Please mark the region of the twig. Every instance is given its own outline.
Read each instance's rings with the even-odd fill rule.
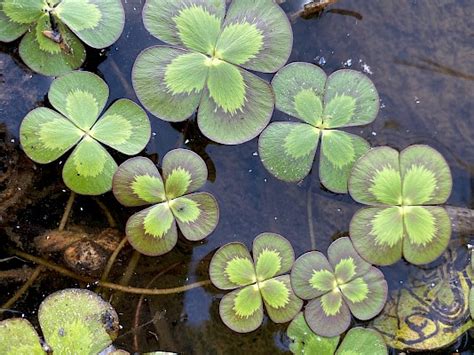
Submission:
[[[31,276],[23,285],[8,301],[3,304],[0,308],[4,309],[8,309],[18,301],[22,296],[29,288],[39,276],[42,271],[44,270],[44,266],[42,265],[38,265]]]
[[[71,193],[66,205],[65,209],[58,228],[59,231],[63,231],[67,223],[72,207],[75,197],[75,192],[71,191]]]
[[[167,295],[171,294],[182,293],[195,288],[206,286],[211,284],[211,280],[203,280],[190,284],[172,288],[157,289],[141,288],[120,285],[113,283],[100,281],[86,276],[82,276],[49,261],[15,249],[7,249],[10,253],[21,257],[29,261],[42,265],[47,268],[55,271],[63,275],[86,283],[95,284],[99,286],[127,293],[145,295]]]
[[[138,264],[141,254],[135,250],[134,251],[131,258],[128,263],[125,271],[119,282],[119,285],[126,286],[128,285]],[[118,303],[120,296],[119,294],[114,300],[114,295],[112,294],[109,299],[109,302],[114,304],[115,305]]]

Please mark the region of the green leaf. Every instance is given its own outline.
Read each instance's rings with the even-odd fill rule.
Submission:
[[[254,266],[250,260],[246,258],[242,257],[236,257],[230,260],[229,260],[224,271],[229,281],[236,285],[242,286],[246,286],[252,284],[256,282]]]
[[[395,149],[388,147],[379,147],[371,149],[357,161],[353,168],[348,182],[349,192],[352,198],[358,202],[368,205],[396,205],[401,204],[402,200],[400,169],[399,164],[399,153]]]
[[[304,314],[307,323],[313,332],[321,336],[328,337],[332,337],[340,335],[350,327],[351,317],[350,311],[346,304],[342,301],[340,292],[336,291],[313,300],[309,302],[305,309]],[[322,297],[326,297],[324,301],[324,306],[326,313],[323,309]],[[334,315],[328,315],[326,312],[334,313]]]
[[[27,31],[29,24],[21,24],[14,22],[7,16],[3,10],[3,5],[4,4],[0,3],[0,42],[11,42],[17,39]]]
[[[356,107],[356,99],[351,96],[343,95],[339,96],[336,96],[329,101],[326,105],[324,109],[324,113],[323,120],[325,126],[330,127],[341,127],[350,122],[351,119],[354,115]]]
[[[176,244],[178,236],[175,222],[173,216],[165,203],[150,207],[132,215],[127,222],[126,227],[126,234],[129,242],[136,250],[145,255],[152,256],[157,256],[162,255],[172,250]],[[165,234],[158,235],[165,230]],[[159,233],[157,235],[149,233]]]
[[[174,218],[167,203],[161,203],[149,209],[146,215],[143,220],[143,225],[145,233],[149,235],[159,239],[164,237],[169,231],[174,223]]]
[[[254,24],[246,22],[240,23],[232,23],[224,28],[217,42],[215,52],[216,58],[224,60],[237,65],[242,65],[255,58],[258,53],[262,50],[264,37],[262,31]]]
[[[245,47],[239,46],[240,51],[236,49],[225,56],[226,60],[240,65],[248,69],[255,71],[273,73],[282,67],[287,61],[291,51],[293,39],[291,26],[286,15],[282,9],[272,1],[234,0],[229,7],[225,19],[224,26],[224,30],[218,43],[218,48],[229,46],[231,40],[236,37],[227,36],[225,28],[238,24],[249,24],[256,27],[263,37],[263,44],[258,52],[246,62],[241,63],[244,52],[247,56],[253,51],[249,51],[249,47],[255,50],[257,41],[260,37],[255,38]],[[239,31],[244,38],[249,35]]]
[[[157,0],[148,0],[145,4],[143,11],[143,19],[145,27],[152,35],[161,40],[172,45],[185,46],[184,40],[195,50],[210,54],[206,52],[208,45],[216,43],[220,28],[220,25],[224,17],[226,8],[224,0],[195,0],[179,1]]]
[[[342,306],[342,296],[338,288],[334,290],[321,296],[320,301],[321,299],[321,306],[324,313],[327,317],[334,316],[341,312],[340,311]]]
[[[282,308],[286,306],[289,302],[289,297],[290,291],[282,281],[274,279],[270,279],[260,283],[260,290],[263,298],[268,305],[274,308]]]
[[[335,269],[335,275],[337,279],[337,284],[342,284],[350,281],[354,278],[357,273],[356,274],[357,267],[353,258],[351,257],[347,257],[349,258],[344,258],[342,259],[336,264]]]
[[[335,275],[339,284],[345,283],[357,277],[363,276],[365,274],[370,270],[371,266],[369,263],[362,259],[355,249],[350,238],[346,237],[342,237],[332,242],[328,249],[327,253],[329,262],[334,269]]]
[[[170,151],[163,157],[162,166],[167,193],[169,193],[168,198],[176,197],[196,191],[204,185],[207,180],[208,171],[204,160],[197,154],[190,150],[184,149],[175,149]],[[167,181],[170,179],[178,179],[174,181]],[[180,170],[180,174],[176,172]]]
[[[76,127],[64,117],[54,111],[47,108],[36,108],[27,114],[22,123],[20,129],[20,141],[25,152],[31,159],[38,163],[45,164],[49,163],[57,159],[76,144],[82,137],[84,133]]]
[[[319,270],[314,270],[309,282],[312,288],[316,289],[317,291],[325,293],[330,291],[336,288],[337,284],[335,276],[330,270],[324,269]]]
[[[98,353],[107,347],[112,343],[112,337],[118,328],[118,315],[110,304],[106,302],[94,293],[90,291],[82,289],[67,289],[53,293],[40,304],[38,315],[40,325],[47,344],[52,348],[54,352],[59,354],[78,353],[84,354],[91,353]],[[106,324],[111,324],[110,329]],[[108,320],[105,325],[104,320]]]
[[[273,233],[260,233],[254,240],[252,249],[253,257],[255,261],[256,271],[258,280],[261,281],[277,276],[281,275],[291,270],[295,258],[293,249],[290,242],[281,235]]]
[[[4,0],[2,5],[4,14],[12,21],[21,24],[30,24],[37,21],[43,14],[44,1],[40,0]]]
[[[216,199],[209,193],[200,192],[186,195],[169,202],[173,213],[176,218],[178,225],[185,238],[192,241],[198,241],[203,239],[210,235],[215,229],[219,220],[219,209]]]
[[[315,354],[333,355],[336,350],[339,340],[338,336],[329,338],[317,336],[308,326],[304,318],[303,313],[299,313],[291,322],[287,329],[287,335],[292,342],[289,346],[291,352],[296,355]]]
[[[93,73],[76,71],[56,79],[52,82],[48,95],[49,99],[54,108],[71,120],[74,124],[84,131],[88,131],[96,121],[106,104],[109,94],[109,89],[106,83],[99,77]]]
[[[218,106],[223,104],[220,100],[216,103],[211,96],[210,89],[206,88],[203,93],[201,102],[198,113],[198,124],[201,131],[208,138],[218,143],[227,144],[239,144],[250,140],[259,135],[269,122],[274,108],[274,99],[272,90],[268,83],[260,78],[238,67],[235,67],[239,72],[243,79],[243,85],[245,94],[243,105],[237,109],[237,102],[241,97],[230,99],[229,95],[241,92],[242,88],[237,88],[235,80],[231,85],[225,81],[229,79],[222,77],[216,78],[220,85],[211,84],[212,71],[216,68],[210,68],[210,75],[208,86],[214,88],[212,92],[213,97],[219,96],[227,101],[223,107]],[[215,92],[216,89],[223,86],[224,84],[229,85],[225,89],[225,94]],[[232,65],[226,64],[225,67],[229,67]],[[230,71],[235,74],[235,69]],[[224,72],[228,74],[227,68]],[[235,115],[231,113],[235,110]],[[217,67],[222,67],[222,64]]]
[[[205,64],[208,59],[206,56],[199,53],[185,53],[172,60],[166,68],[164,78],[168,90],[173,95],[184,94],[200,93],[203,89],[208,78],[209,66]]]
[[[373,264],[380,265],[391,265],[398,261],[402,257],[403,233],[403,222],[398,207],[381,208],[377,207],[361,208],[353,217],[350,224],[350,236],[356,250],[364,259]]]
[[[214,104],[226,114],[234,117],[237,113],[241,114],[247,94],[243,76],[240,70],[235,66],[224,61],[218,60],[211,60],[209,63],[209,74],[207,84],[210,98],[214,101]]]
[[[445,209],[437,206],[420,206],[418,207],[409,207],[409,211],[405,216],[405,224],[408,236],[403,243],[403,253],[408,262],[418,265],[430,263],[440,256],[447,248],[451,235],[451,221]],[[426,237],[432,232],[432,223],[434,223],[434,232],[431,238]]]
[[[379,97],[376,88],[370,79],[365,75],[357,71],[347,69],[343,69],[335,72],[328,77],[324,96],[325,116],[330,116],[322,121],[330,128],[345,127],[362,125],[370,123],[376,118],[379,108]]]
[[[411,243],[420,246],[425,246],[432,241],[435,236],[436,230],[436,223],[435,218],[428,209],[420,206],[412,206],[403,208],[404,223],[407,235]]]
[[[388,353],[387,347],[381,334],[372,329],[359,327],[356,327],[349,330],[338,349],[335,355],[363,355],[367,354],[376,355],[387,355]]]
[[[472,318],[474,318],[474,290],[473,292],[474,286],[472,287],[471,288],[469,294],[469,306],[471,317]]]
[[[258,288],[255,284],[244,288],[233,291],[223,297],[219,306],[219,311],[221,318],[226,326],[236,332],[242,333],[246,333],[254,331],[262,324],[263,318],[263,305],[261,296]]]
[[[137,58],[134,65],[132,73],[132,78],[133,86],[138,97],[143,106],[154,115],[166,121],[175,122],[183,121],[193,114],[198,106],[202,94],[195,92],[178,94],[174,95],[170,90],[165,79],[167,73],[167,69],[174,60],[179,57],[191,53],[185,50],[164,46],[155,46],[144,50]],[[151,4],[159,1],[155,0],[146,2],[145,9],[152,7]],[[161,15],[163,13],[163,9],[158,9],[157,13]],[[191,75],[194,79],[197,75]]]
[[[375,267],[371,267],[367,273],[361,277],[357,278],[346,284],[339,287],[352,314],[357,318],[361,320],[368,320],[376,316],[384,307],[387,299],[388,289],[387,283],[382,272]]]
[[[321,155],[319,167],[320,180],[325,187],[333,192],[342,193],[347,193],[348,187],[348,181],[351,170],[358,159],[366,153],[370,149],[370,145],[361,137],[337,130],[323,130],[321,142]]]
[[[281,111],[305,121],[316,126],[322,123],[320,114],[322,110],[319,107],[318,102],[322,101],[322,97],[327,76],[322,69],[310,63],[297,62],[289,64],[280,70],[275,76],[272,81],[272,86],[275,92],[276,108]]]
[[[266,169],[273,175],[279,179],[292,182],[301,180],[307,176],[313,164],[319,139],[320,131],[312,126],[303,123],[283,122],[273,122],[262,133],[259,139],[259,154],[262,162]]]
[[[12,319],[7,319],[0,322],[0,353],[7,355],[21,354],[38,355],[46,354],[44,350],[42,349],[38,335],[33,326],[26,319],[20,318],[10,318]]]
[[[62,39],[62,51],[58,54],[53,54],[41,49],[37,39],[37,35],[36,31],[27,32],[20,43],[19,50],[20,57],[27,66],[34,71],[47,76],[60,76],[80,67],[83,63],[86,56],[86,52],[84,47],[80,40],[66,27],[62,24],[58,22],[58,29]]]
[[[175,23],[179,37],[184,46],[190,49],[209,55],[213,55],[215,45],[220,33],[221,27],[221,19],[215,14],[208,11],[205,7],[194,4],[188,7],[181,8],[176,16],[172,19]]]
[[[322,122],[322,112],[323,110],[321,98],[317,95],[313,89],[305,89],[300,91],[295,95],[294,102],[295,108],[299,118],[300,117],[306,122],[316,127],[321,126]]]
[[[100,195],[112,189],[112,179],[114,174],[117,169],[117,165],[114,160],[106,150],[96,141],[87,135],[78,145],[67,160],[63,169],[63,179],[66,186],[77,193],[85,195]]]
[[[104,48],[109,46],[116,42],[122,33],[125,22],[125,15],[121,0],[62,0],[54,11],[61,21],[69,27],[78,37],[88,45],[94,48]]]
[[[137,154],[144,149],[150,138],[151,134],[151,126],[147,115],[143,109],[132,101],[127,99],[120,99],[112,105],[91,129],[90,135],[99,141],[122,153],[129,155]]]
[[[325,294],[328,290],[334,288],[326,284],[326,282],[334,272],[326,257],[320,252],[313,251],[304,254],[296,260],[291,271],[291,282],[293,289],[297,296],[305,300],[310,300]],[[318,285],[322,289],[313,288],[313,284]],[[313,280],[314,274],[318,275]]]
[[[253,262],[247,249],[244,244],[233,242],[225,245],[218,249],[211,260],[209,268],[210,279],[217,288],[225,290],[230,290],[242,286],[246,286],[256,282],[256,277]]]
[[[51,54],[60,54],[62,50],[60,44],[57,43],[44,35],[44,31],[53,31],[52,26],[50,20],[49,14],[45,14],[39,18],[35,28],[36,34],[36,39],[39,45],[40,50],[47,52]]]
[[[155,165],[150,159],[141,157],[136,157],[127,160],[119,166],[113,178],[113,192],[117,200],[122,204],[126,206],[141,206],[165,201],[164,185],[161,177]]]
[[[400,166],[403,183],[403,190],[404,198],[407,202],[405,204],[417,205],[424,204],[441,204],[445,203],[451,194],[452,184],[452,179],[449,166],[441,154],[431,147],[424,145],[413,145],[400,152]]]
[[[349,301],[353,303],[359,303],[364,301],[368,298],[369,292],[369,288],[367,284],[363,279],[364,278],[359,277],[347,283],[340,285],[340,289],[345,298]]]
[[[303,301],[296,296],[291,286],[290,277],[289,275],[283,275],[260,283],[262,296],[264,301],[267,312],[271,320],[276,323],[286,323],[293,319],[300,311],[303,305]]]

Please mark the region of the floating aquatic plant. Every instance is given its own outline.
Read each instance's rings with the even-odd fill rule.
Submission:
[[[45,348],[57,354],[97,354],[109,346],[118,334],[118,316],[112,306],[93,292],[82,289],[66,289],[52,294],[45,299],[40,306],[38,314],[39,322],[46,343]],[[0,354],[46,354],[41,345],[38,335],[33,327],[26,319],[17,318],[0,321]]]
[[[0,0],[0,42],[10,42],[24,35],[19,46],[19,53],[22,59],[31,69],[44,75],[57,76],[80,67],[84,61],[86,56],[85,49],[81,41],[94,48],[105,48],[114,43],[119,37],[123,30],[125,18],[121,0]]]
[[[304,311],[305,319],[312,330],[320,336],[331,337],[339,335],[348,329],[351,321],[351,314],[361,320],[371,319],[381,311],[386,301],[387,295],[387,284],[383,274],[377,269],[362,259],[355,250],[349,238],[344,237],[337,240],[328,247],[328,259],[322,253],[314,251],[306,253],[296,260],[291,273],[291,284],[296,295],[305,300],[310,300]]]
[[[165,155],[162,162],[162,176],[153,162],[147,158],[139,157],[129,159],[118,168],[113,180],[113,192],[118,201],[125,206],[138,206],[153,205],[129,217],[126,227],[126,234],[131,245],[140,252],[147,255],[161,255],[170,251],[176,244],[178,235],[176,223],[186,239],[193,241],[198,241],[203,239],[213,232],[219,220],[219,211],[217,201],[210,193],[195,192],[206,183],[208,172],[205,162],[194,152],[184,149],[175,149]]]
[[[163,120],[174,122],[186,120],[198,109],[197,121],[200,129],[205,136],[217,142],[227,144],[238,144],[256,137],[269,122],[274,106],[273,92],[268,83],[247,70],[272,73],[282,67],[288,59],[292,45],[292,30],[285,13],[273,1],[233,0],[226,11],[226,0],[180,0],[176,1],[160,0],[147,0],[143,13],[145,27],[155,37],[171,45],[161,45],[148,48],[140,54],[135,63],[132,76],[134,88],[140,100],[149,111]]]
[[[58,112],[45,107],[37,108],[27,114],[20,127],[20,140],[26,154],[37,163],[46,164],[56,160],[73,147],[76,147],[65,163],[62,174],[65,184],[72,190],[78,193],[88,195],[98,195],[109,191],[112,186],[112,178],[117,168],[117,164],[102,144],[127,155],[134,155],[143,150],[150,138],[151,130],[148,118],[143,109],[128,99],[117,100],[99,119],[108,99],[109,89],[106,83],[96,75],[88,72],[73,72],[54,80],[49,90],[48,97],[51,104]]]
[[[212,283],[218,288],[224,290],[234,290],[222,298],[219,309],[221,318],[228,327],[237,332],[243,333],[250,332],[258,328],[263,320],[263,311],[264,305],[271,320],[277,323],[289,322],[301,310],[302,302],[294,293],[291,286],[289,273],[294,261],[294,252],[290,242],[278,234],[268,233],[263,233],[256,237],[253,243],[252,258],[247,248],[241,243],[230,243],[220,248],[212,258],[209,271]]]
[[[370,206],[360,210],[353,216],[350,226],[350,234],[356,249],[363,258],[374,264],[381,265],[389,265],[399,261],[403,254],[406,260],[414,264],[424,264],[435,260],[447,247],[451,234],[451,221],[445,209],[437,205],[445,203],[450,195],[452,186],[452,179],[449,167],[442,155],[431,147],[424,145],[413,145],[400,152],[388,147],[380,147],[372,149],[357,162],[351,174],[349,182],[349,192],[356,201]]]
[[[389,353],[382,337],[377,331],[369,328],[356,327],[349,330],[342,342],[338,347],[340,336],[328,337],[322,337],[317,335],[310,329],[305,320],[303,313],[299,313],[290,324],[287,330],[287,336],[291,339],[290,350],[293,354],[300,355],[306,354],[343,355],[364,355],[368,354],[375,355],[385,355]]]
[[[292,182],[300,180],[307,176],[313,165],[319,141],[321,141],[319,170],[320,180],[325,187],[334,192],[347,193],[347,182],[350,170],[357,159],[369,149],[369,145],[363,138],[340,130],[340,128],[367,124],[375,120],[379,107],[379,100],[377,91],[369,78],[360,72],[346,69],[336,71],[328,77],[320,67],[307,63],[291,63],[280,70],[275,76],[272,83],[276,99],[276,108],[285,113],[297,118],[303,122],[274,122],[265,129],[259,139],[259,152],[262,162],[269,172],[279,179]]]

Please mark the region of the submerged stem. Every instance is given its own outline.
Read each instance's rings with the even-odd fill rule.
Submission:
[[[124,237],[121,241],[108,260],[105,268],[101,277],[101,281],[106,281],[108,277],[112,267],[118,255],[122,249],[123,249],[127,242],[127,237]]]
[[[312,191],[311,191],[313,183],[313,178],[311,178],[309,182],[309,186],[307,192],[307,220],[311,243],[311,248],[312,250],[316,250],[316,238],[314,230],[313,218],[312,203]]]
[[[83,282],[96,284],[99,286],[127,293],[149,295],[166,295],[180,293],[196,288],[206,286],[211,284],[211,280],[203,280],[190,284],[171,288],[157,289],[141,288],[119,285],[114,283],[96,280],[96,279],[86,276],[79,275],[69,270],[49,261],[15,249],[7,249],[11,253],[29,261],[33,262],[55,271],[63,275]]]
[[[17,302],[35,281],[39,276],[42,271],[44,270],[44,266],[42,265],[38,265],[30,277],[16,293],[6,302],[0,307],[2,309],[8,309]]]
[[[67,223],[72,207],[75,197],[75,192],[71,191],[71,193],[68,200],[62,217],[58,228],[59,231],[63,231]]]

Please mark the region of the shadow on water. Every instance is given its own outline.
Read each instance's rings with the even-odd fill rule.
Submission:
[[[305,61],[319,64],[328,74],[343,67],[364,71],[375,83],[381,98],[381,110],[377,119],[369,125],[352,129],[370,142],[373,146],[388,145],[401,149],[413,143],[431,144],[446,157],[453,172],[454,188],[449,204],[473,209],[474,166],[473,81],[474,2],[467,0],[416,0],[363,2],[355,0],[340,0],[337,5],[338,11],[327,11],[320,16],[306,20],[296,18],[293,24],[295,42],[290,61]],[[151,284],[155,287],[169,287],[206,278],[206,270],[213,251],[223,244],[233,241],[241,241],[249,246],[256,235],[264,231],[278,232],[291,240],[298,256],[311,248],[308,215],[312,215],[317,249],[325,251],[333,239],[346,234],[351,216],[359,207],[349,196],[330,193],[319,186],[317,169],[313,169],[311,176],[296,185],[277,181],[262,167],[257,152],[257,139],[239,146],[223,146],[210,142],[200,134],[194,122],[171,124],[151,117],[153,136],[144,153],[157,161],[169,150],[179,146],[193,149],[205,159],[210,171],[210,178],[205,188],[218,198],[221,210],[221,220],[215,232],[205,241],[191,245],[181,240],[176,250],[160,258],[142,257],[130,284],[145,287],[159,271],[174,263],[179,263],[174,270]],[[224,327],[218,316],[218,304],[223,294],[210,286],[180,295],[161,296],[144,300],[140,309],[137,329],[130,332],[130,326],[136,322],[136,307],[139,297],[123,295],[116,306],[125,329],[117,343],[127,349],[145,351],[164,349],[188,353],[233,354],[249,352],[253,354],[284,353],[287,349],[285,334],[286,325],[276,325],[266,321],[260,329],[248,335],[237,335]],[[110,87],[110,101],[125,97],[136,100],[131,84],[130,73],[136,56],[144,49],[159,42],[146,32],[141,21],[142,0],[127,0],[125,4],[127,15],[125,31],[117,43],[106,51],[90,51],[84,69],[96,72],[106,80]],[[0,123],[6,126],[11,142],[17,145],[19,124],[26,113],[36,107],[48,104],[46,96],[51,79],[32,73],[18,60],[17,43],[0,46]],[[21,235],[23,239],[33,237],[46,229],[56,227],[67,197],[60,180],[60,166],[52,164],[37,170],[48,177],[48,183],[57,186],[53,193],[11,219],[5,227]],[[68,280],[53,281],[47,278],[40,282],[16,308],[29,315],[45,295],[61,287],[79,285]],[[106,222],[97,220],[96,206],[87,198],[79,198],[71,221],[99,229]],[[415,268],[401,262],[383,269],[392,289],[396,289]],[[121,208],[109,193],[103,199],[123,225],[131,211]],[[298,10],[302,1],[289,0],[282,6],[289,14]],[[276,112],[272,120],[289,120],[283,113]],[[16,290],[15,286],[2,297],[6,299]],[[46,189],[45,181],[38,189]],[[133,349],[136,340],[140,348]],[[126,264],[123,258],[118,265]]]

